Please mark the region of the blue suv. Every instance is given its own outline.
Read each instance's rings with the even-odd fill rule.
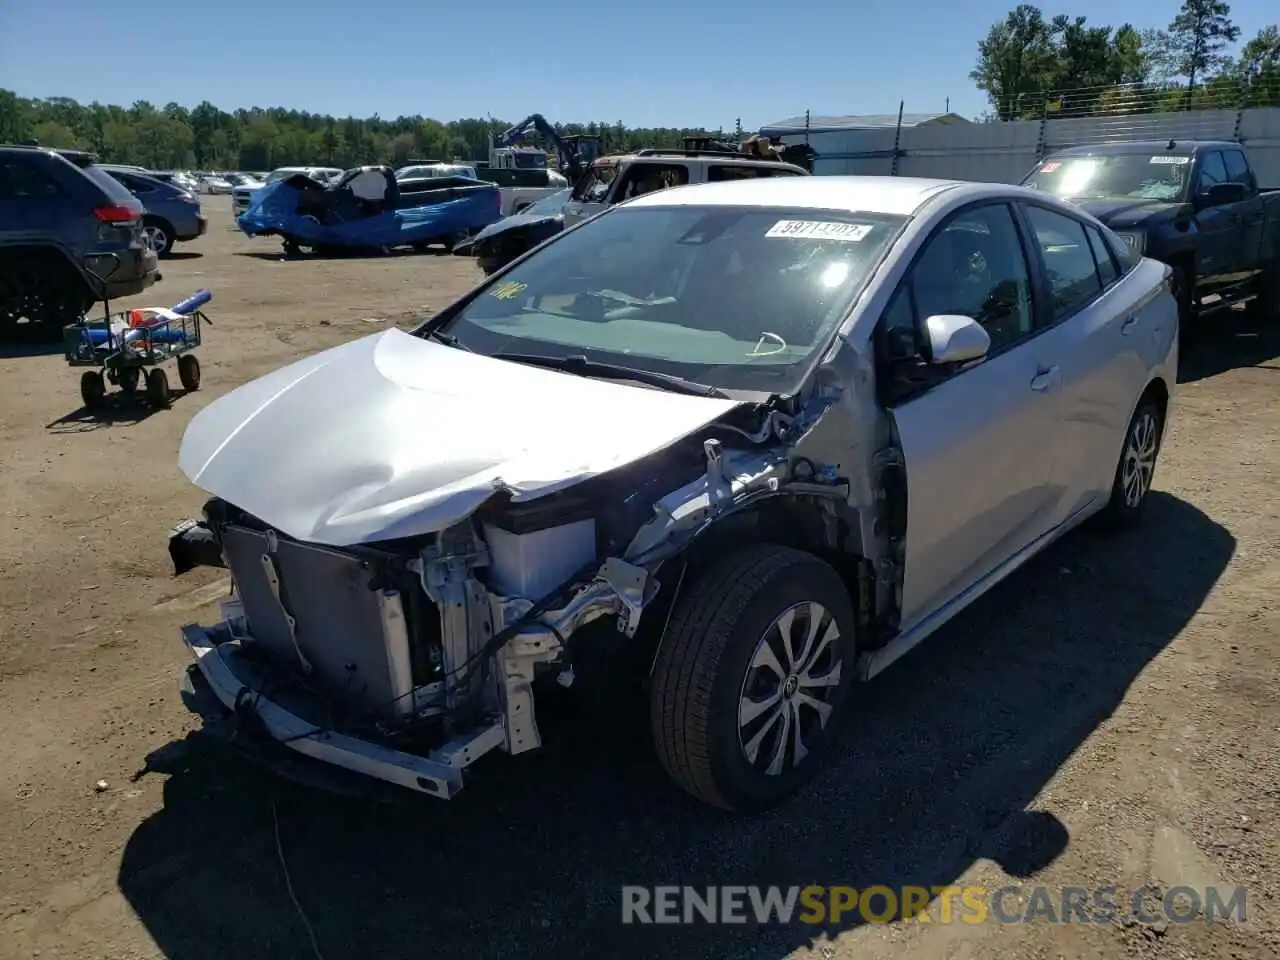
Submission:
[[[138,199],[96,163],[93,154],[28,146],[0,145],[0,340],[22,338],[59,339],[63,325],[74,322],[97,301],[140,293],[158,279],[156,251],[147,242],[143,226],[145,211]]]

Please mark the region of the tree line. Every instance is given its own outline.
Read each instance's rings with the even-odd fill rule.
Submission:
[[[330,116],[280,108],[251,108],[227,112],[206,101],[190,109],[176,103],[159,106],[141,100],[128,107],[93,103],[86,105],[65,97],[29,99],[0,88],[0,144],[37,140],[41,145],[93,151],[105,162],[132,163],[155,169],[230,170],[270,170],[281,166],[314,164],[347,168],[368,164],[404,165],[412,159],[459,160],[487,160],[492,136],[512,126],[508,122],[491,119],[466,119],[444,122],[421,116],[399,117],[393,120]],[[607,151],[621,152],[648,147],[678,147],[685,136],[709,135],[707,131],[671,128],[630,128],[621,123],[556,124],[559,133],[600,135]]]
[[[1083,16],[1056,15],[1050,18],[1037,6],[1021,4],[992,26],[978,46],[978,59],[970,77],[989,98],[993,119],[1004,120],[1211,108],[1280,106],[1280,27],[1270,24],[1239,46],[1241,31],[1230,19],[1230,5],[1224,0],[1185,0],[1165,29],[1139,29],[1127,23],[1118,27],[1090,25]]]

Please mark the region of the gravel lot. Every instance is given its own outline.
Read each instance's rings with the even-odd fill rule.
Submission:
[[[837,767],[782,812],[735,822],[688,802],[664,781],[638,723],[561,725],[546,750],[489,766],[456,802],[377,807],[277,783],[193,739],[175,684],[185,658],[175,628],[210,614],[224,583],[210,571],[170,578],[165,532],[204,501],[176,469],[176,447],[191,414],[224,391],[292,359],[441,307],[480,276],[466,259],[432,255],[329,261],[281,261],[275,241],[249,241],[232,230],[227,198],[210,198],[211,234],[181,247],[145,303],[173,301],[203,285],[215,292],[203,360],[205,389],[156,414],[121,405],[98,417],[79,410],[77,375],[55,354],[0,354],[0,957],[306,958],[315,956],[281,871],[281,852],[323,957],[516,956],[926,958],[1259,958],[1280,956],[1280,449],[1280,329],[1252,329],[1238,316],[1186,349],[1182,385],[1145,527],[1120,539],[1082,532],[1067,538],[866,689],[855,736]],[[619,888],[625,884],[1005,884],[1248,886],[1248,923],[1013,925],[923,924],[645,928],[621,925]]]

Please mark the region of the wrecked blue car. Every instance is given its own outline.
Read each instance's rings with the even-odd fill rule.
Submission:
[[[563,209],[573,191],[569,188],[545,197],[522,210],[486,227],[454,248],[455,253],[474,256],[486,275],[491,274],[563,230]]]
[[[286,253],[332,253],[366,251],[387,251],[404,246],[423,251],[434,244],[450,248],[501,218],[501,198],[496,185],[463,177],[441,177],[397,181],[390,167],[374,166],[351,169],[327,185],[300,173],[256,191],[247,210],[236,221],[246,236],[281,236]]]

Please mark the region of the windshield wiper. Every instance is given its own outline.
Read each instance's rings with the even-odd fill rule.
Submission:
[[[594,375],[606,378],[633,381],[688,395],[728,399],[727,394],[715,387],[672,375],[589,359],[582,354],[563,357],[519,353],[513,354],[494,354],[495,358],[586,376]]]
[[[446,345],[452,347],[468,352],[473,352],[471,348],[460,342],[456,336],[444,333],[438,329],[433,329],[425,332],[424,336]]]

